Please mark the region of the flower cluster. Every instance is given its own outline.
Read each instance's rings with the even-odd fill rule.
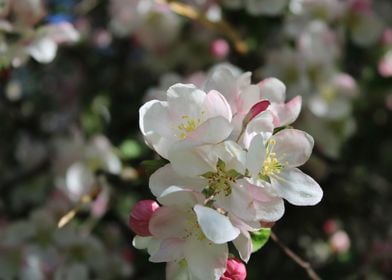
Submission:
[[[148,249],[151,262],[167,262],[167,279],[173,279],[183,272],[190,279],[229,279],[229,256],[228,243],[232,242],[242,260],[247,262],[253,250],[251,233],[261,230],[261,222],[274,222],[280,219],[284,213],[284,200],[295,205],[315,205],[322,199],[322,191],[318,183],[299,169],[310,157],[314,142],[309,134],[291,127],[301,111],[301,97],[297,96],[285,103],[285,85],[277,78],[267,78],[256,84],[251,84],[251,73],[235,73],[225,66],[217,68],[208,75],[203,87],[199,88],[191,84],[175,84],[167,90],[165,100],[150,100],[140,108],[140,128],[147,144],[169,162],[152,174],[149,181],[149,187],[159,203],[152,201],[142,201],[136,204],[130,216],[130,226],[137,235],[134,240],[134,247]]]
[[[79,34],[71,24],[67,22],[40,24],[46,15],[46,11],[44,1],[40,0],[2,0],[0,3],[0,66],[8,67],[10,65],[14,67],[18,67],[25,63],[30,56],[40,63],[49,63],[54,59],[59,44],[76,42],[79,38]]]

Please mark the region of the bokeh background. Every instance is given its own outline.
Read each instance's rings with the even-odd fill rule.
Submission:
[[[254,84],[271,75],[280,79],[287,85],[288,99],[301,94],[304,103],[301,115],[294,125],[313,135],[316,141],[313,157],[303,168],[318,181],[324,190],[324,199],[315,207],[294,207],[287,204],[285,216],[274,225],[274,230],[283,242],[308,261],[323,279],[392,279],[392,0],[182,0],[175,1],[139,0],[0,0],[0,208],[0,279],[164,279],[164,264],[149,264],[147,254],[132,247],[133,234],[126,223],[131,207],[137,200],[153,198],[148,187],[148,177],[153,168],[142,161],[158,158],[145,146],[138,129],[138,109],[143,102],[161,96],[169,86],[177,82],[189,82],[201,86],[210,69],[222,63],[239,73],[251,71]],[[283,253],[271,239],[264,248],[253,255],[248,265],[248,279],[308,279],[305,271]],[[59,230],[58,223],[64,215],[66,224]]]

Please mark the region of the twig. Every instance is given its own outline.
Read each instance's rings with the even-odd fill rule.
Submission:
[[[83,206],[93,201],[100,193],[102,189],[97,187],[94,187],[91,192],[87,194],[82,197],[74,208],[69,211],[59,220],[58,224],[58,228],[62,228],[63,227],[71,221],[81,209]]]
[[[197,21],[207,27],[213,29],[217,30],[221,32],[227,36],[233,43],[236,49],[240,54],[244,54],[248,52],[248,48],[247,44],[243,41],[239,35],[231,25],[227,21],[222,20],[215,22],[208,19],[204,14],[193,7],[189,5],[175,1],[165,0],[154,0],[158,3],[167,5],[171,11],[180,15],[191,19]]]
[[[284,245],[273,231],[271,231],[271,237],[273,241],[277,243],[280,248],[284,251],[284,253],[305,270],[311,280],[321,280],[320,276],[316,273],[310,264],[310,263],[304,260],[285,245]]]

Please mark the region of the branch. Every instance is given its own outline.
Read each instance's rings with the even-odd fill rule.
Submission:
[[[57,227],[58,225],[58,229],[63,227],[70,222],[83,207],[84,205],[88,204],[96,199],[96,198],[100,193],[102,189],[97,187],[94,187],[91,192],[87,194],[82,197],[74,208],[69,211],[64,215],[62,217],[59,221]]]
[[[171,11],[180,15],[191,19],[197,21],[208,28],[217,30],[226,35],[233,43],[236,49],[240,54],[244,54],[248,52],[248,47],[235,30],[228,22],[222,20],[215,22],[209,20],[204,14],[193,7],[189,5],[175,1],[165,0],[154,0],[158,3],[167,5]]]
[[[309,277],[309,279],[316,280],[321,280],[320,276],[316,273],[310,264],[310,263],[304,260],[284,244],[283,244],[277,236],[272,230],[271,233],[271,237],[273,241],[277,243],[280,248],[284,251],[284,253],[305,270]]]

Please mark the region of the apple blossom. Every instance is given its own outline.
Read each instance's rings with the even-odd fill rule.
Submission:
[[[190,84],[176,84],[167,90],[167,101],[163,101],[153,100],[146,103],[140,108],[140,128],[145,138],[146,142],[156,150],[163,157],[168,158],[170,148],[184,141],[191,142],[196,145],[218,143],[228,137],[232,130],[230,122],[232,118],[231,108],[223,96],[218,92],[213,90],[206,93]]]
[[[189,273],[197,279],[218,279],[224,273],[228,256],[228,248],[226,243],[236,238],[239,233],[239,229],[234,227],[228,218],[217,211],[211,208],[202,205],[202,195],[195,192],[172,189],[158,199],[164,206],[160,207],[153,215],[150,220],[149,229],[154,238],[160,239],[159,249],[150,256],[150,261],[155,262],[163,262],[184,261],[188,267]]]
[[[209,74],[202,90],[191,84],[176,84],[170,87],[162,99],[149,101],[140,108],[140,127],[147,144],[170,162],[151,174],[149,188],[162,206],[142,220],[144,230],[134,240],[135,247],[148,249],[151,262],[167,262],[167,279],[224,279],[231,279],[231,266],[224,275],[228,253],[227,243],[232,242],[242,260],[247,262],[253,250],[252,233],[261,231],[261,224],[276,222],[284,213],[284,198],[294,205],[313,205],[319,202],[322,196],[322,190],[316,182],[297,168],[309,159],[313,146],[313,138],[305,132],[285,127],[297,119],[301,109],[302,99],[298,96],[285,103],[286,86],[277,78],[268,78],[255,85],[250,82],[251,73],[241,73],[223,65],[213,69]],[[147,231],[145,225],[149,219]]]
[[[278,132],[266,141],[259,135],[255,136],[251,141],[247,157],[247,167],[251,176],[250,182],[261,187],[270,186],[277,195],[285,199],[295,205],[313,205],[318,203],[322,197],[322,191],[319,185],[309,176],[300,171],[297,167],[305,163],[310,156],[313,146],[313,138],[306,133],[295,129],[287,129]]]

